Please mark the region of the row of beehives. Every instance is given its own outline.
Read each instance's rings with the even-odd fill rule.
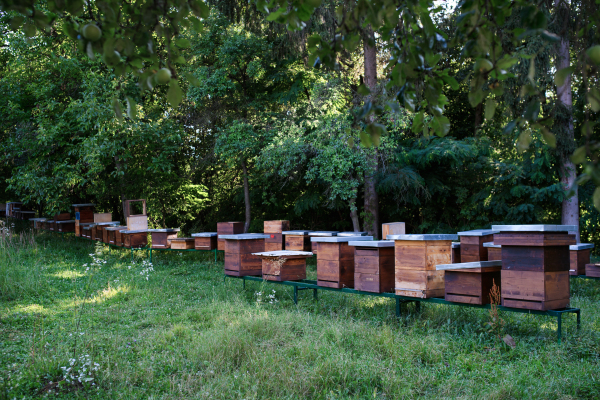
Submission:
[[[317,283],[322,286],[340,288],[347,287],[363,291],[382,292],[394,292],[398,295],[423,298],[444,297],[449,301],[477,304],[489,304],[492,287],[496,285],[501,296],[502,306],[542,310],[565,308],[570,304],[569,277],[572,257],[581,262],[589,252],[593,245],[575,243],[575,236],[567,232],[575,230],[575,226],[545,225],[498,225],[489,230],[475,230],[452,235],[420,235],[386,234],[388,240],[374,241],[368,236],[352,236],[360,233],[338,234],[331,232],[283,231],[285,251],[274,251],[266,247],[269,241],[275,239],[272,234],[219,235],[219,239],[225,241],[225,274],[239,276],[252,275],[278,281],[306,279],[305,258],[317,253]],[[599,266],[588,264],[590,277],[600,271]],[[462,262],[452,263],[453,248],[456,257],[460,256]],[[460,236],[460,245],[453,244]]]
[[[4,216],[6,217],[24,220],[28,220],[34,217],[35,213],[34,211],[29,210],[23,206],[21,202],[9,202],[7,203],[0,203],[0,217]]]

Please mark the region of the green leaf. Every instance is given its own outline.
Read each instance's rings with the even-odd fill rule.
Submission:
[[[360,133],[360,138],[361,144],[363,147],[370,148],[372,145],[371,137],[366,132],[362,131]]]
[[[587,94],[587,99],[590,106],[594,112],[596,112],[600,111],[600,91],[596,88],[592,88]]]
[[[128,95],[126,99],[127,103],[127,114],[130,119],[135,120],[137,119],[137,103],[130,97]]]
[[[35,25],[30,23],[26,23],[23,27],[24,32],[26,36],[26,37],[30,38],[36,35],[37,29]]]
[[[175,43],[179,48],[189,48],[191,45],[190,41],[188,39],[184,38],[180,38],[176,40]]]
[[[269,13],[270,14],[266,17],[267,21],[275,21],[282,13],[286,11],[287,10],[283,7],[280,7],[279,9],[273,12]]]
[[[371,92],[367,86],[363,83],[358,87],[357,91],[360,95],[364,96],[368,96]]]
[[[187,71],[184,75],[193,86],[199,87],[200,85],[200,81],[191,73],[187,73]]]
[[[115,113],[115,115],[119,121],[120,122],[124,121],[123,120],[123,117],[121,105],[118,99],[115,97],[114,99],[113,97],[112,104],[113,110]]]
[[[459,85],[455,78],[450,76],[443,76],[442,78],[446,84],[450,85],[451,89],[453,90],[457,90],[459,87]]]
[[[528,78],[533,84],[535,77],[535,57],[532,57],[530,60],[528,76]]]
[[[182,101],[183,95],[182,91],[176,79],[172,79],[170,82],[170,86],[168,91],[167,94],[167,99],[173,108],[177,108],[177,107],[180,103]]]
[[[593,202],[596,209],[600,210],[600,187],[596,187],[596,188],[593,194]]]
[[[545,127],[542,127],[541,130],[543,138],[547,145],[553,148],[556,148],[556,136]]]
[[[16,31],[17,30],[21,27],[24,21],[24,17],[19,15],[17,16],[16,16],[10,20],[10,25],[12,29]]]
[[[582,146],[578,148],[577,148],[571,156],[571,161],[576,164],[582,164],[585,162],[587,155],[587,151],[586,146]]]
[[[532,138],[531,134],[528,130],[526,131],[521,132],[517,141],[517,147],[518,151],[522,153],[528,149],[533,139]]]
[[[554,81],[557,87],[560,87],[564,85],[565,81],[569,75],[573,72],[574,68],[571,66],[558,70],[555,75]]]
[[[413,120],[412,128],[412,132],[417,133],[421,132],[423,128],[424,114],[423,110],[422,112],[417,113]]]
[[[486,101],[485,106],[485,119],[489,121],[493,118],[495,113],[496,107],[497,106],[496,101],[490,98]]]
[[[600,45],[595,45],[597,46],[593,46],[586,50],[586,53],[592,62],[597,65],[600,64]]]
[[[355,144],[355,139],[352,137],[348,139],[348,146],[351,148],[353,148]]]

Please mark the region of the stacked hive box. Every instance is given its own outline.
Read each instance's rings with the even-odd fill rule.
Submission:
[[[372,241],[372,236],[362,236],[332,237],[323,236],[319,237],[311,237],[312,244],[318,243],[317,264],[317,285],[334,288],[354,288],[354,248],[347,244],[351,241]]]
[[[338,231],[313,231],[308,233],[309,236],[311,240],[311,247],[310,251],[314,254],[318,254],[318,252],[319,242],[312,241],[313,236],[314,237],[332,237],[337,236]]]
[[[260,276],[262,273],[262,259],[252,253],[257,253],[264,252],[265,240],[270,236],[263,234],[239,234],[237,235],[219,235],[219,239],[223,239],[225,243],[225,254],[224,271],[226,275],[239,276]]]
[[[290,229],[290,225],[289,221],[285,220],[274,220],[272,221],[264,221],[264,234],[269,236],[265,241],[265,251],[276,251],[283,250],[285,245],[284,237],[282,233],[283,231],[287,231]]]
[[[445,300],[455,302],[481,305],[490,303],[490,293],[494,284],[501,290],[501,274],[502,262],[497,260],[495,261],[487,261],[460,263],[453,264],[437,265],[436,270],[445,272],[444,279]]]
[[[35,229],[42,229],[43,227],[43,222],[44,222],[48,219],[44,218],[33,218],[29,220],[31,224],[31,227]]]
[[[74,207],[75,215],[75,235],[79,238],[81,235],[81,230],[80,225],[84,223],[94,223],[94,210],[95,204],[89,203],[84,204],[72,204],[72,207]]]
[[[576,230],[576,226],[554,225],[498,225],[491,228],[501,232],[494,235],[494,243],[502,246],[502,269],[501,273],[502,287],[502,306],[538,310],[546,310],[568,307],[570,298],[569,275],[570,264],[569,253],[569,246],[575,243],[575,236],[567,233]]]
[[[293,251],[302,251],[311,252],[311,245],[309,233],[313,231],[297,230],[291,231],[283,231],[282,233],[285,239],[285,249]]]
[[[131,230],[127,230],[117,231],[122,235],[123,241],[123,247],[128,248],[142,248],[147,246],[148,242],[148,235],[147,230]]]
[[[115,227],[120,225],[120,221],[110,221],[108,222],[98,222],[94,224],[92,238],[94,240],[101,241],[108,244],[108,232],[105,232],[105,228],[111,227]]]
[[[380,293],[385,292],[393,292],[394,288],[395,275],[394,241],[350,241],[348,245],[354,247],[354,288],[363,291]]]
[[[152,249],[166,249],[171,248],[172,239],[177,238],[178,233],[181,229],[177,228],[172,229],[169,228],[165,229],[149,229],[148,232],[150,232],[152,241]]]
[[[392,223],[386,223],[382,224],[382,239],[386,240],[390,238],[386,237],[389,235],[402,235],[406,234],[405,223],[403,222],[396,222]]]
[[[484,243],[493,241],[493,234],[498,232],[493,230],[485,229],[478,229],[469,231],[459,232],[460,242],[461,263],[484,261],[488,261],[488,248],[483,246]]]
[[[436,265],[443,264],[451,264],[452,241],[458,239],[458,235],[438,234],[425,234],[423,235],[388,235],[388,238],[395,241],[395,290],[397,295],[422,298],[440,297],[444,295],[444,271],[436,271]]]
[[[200,233],[195,233],[191,235],[195,239],[194,245],[195,250],[212,250],[217,249],[217,242],[218,232],[202,232]]]
[[[56,221],[56,231],[59,232],[63,233],[74,232],[75,230],[75,220],[63,220],[59,221]]]
[[[217,227],[218,238],[217,240],[218,250],[223,251],[225,250],[225,240],[219,236],[226,235],[232,235],[243,234],[244,228],[244,222],[218,222]]]
[[[570,252],[570,269],[569,271],[570,275],[584,275],[586,272],[586,265],[590,263],[590,251],[594,248],[594,244],[590,243],[581,243],[569,246]]]
[[[120,231],[128,230],[126,226],[111,226],[104,228],[104,231],[107,232],[108,238],[108,244],[113,245],[119,246],[123,246],[122,236],[120,233]]]
[[[57,222],[58,221],[65,221],[70,220],[70,214],[68,213],[57,213],[59,214],[55,214],[54,218],[51,220],[49,226],[50,226],[49,230],[52,231],[58,231]]]
[[[586,267],[586,271],[585,275],[588,277],[600,278],[600,264],[587,264]]]
[[[264,280],[279,281],[290,281],[306,279],[306,258],[312,256],[312,252],[282,250],[278,251],[267,251],[252,254],[262,259],[262,276]]]
[[[92,238],[92,234],[94,231],[94,225],[96,224],[91,223],[90,224],[86,224],[81,226],[81,236],[83,237],[91,240]]]
[[[482,245],[487,248],[488,256],[488,261],[491,261],[502,260],[502,246],[494,243],[492,242],[487,242]]]
[[[459,242],[452,242],[451,264],[452,263],[461,263],[461,251],[460,253],[461,247],[461,243]]]

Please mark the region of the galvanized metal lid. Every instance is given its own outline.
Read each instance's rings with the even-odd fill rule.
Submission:
[[[30,221],[39,222],[45,221],[48,219],[46,218],[32,218],[28,220]]]
[[[109,222],[102,222],[94,223],[98,226],[116,226],[120,225],[120,222],[118,221],[113,221]]]
[[[190,237],[188,238],[176,238],[170,239],[173,241],[188,241],[193,240],[195,239]]]
[[[452,242],[452,248],[460,248],[460,242]]]
[[[411,234],[407,235],[387,235],[387,240],[404,240],[425,241],[453,240],[454,241],[458,240],[458,235],[454,234]]]
[[[251,253],[254,255],[266,257],[271,257],[292,256],[312,256],[313,254],[312,252],[300,251],[283,250],[279,250],[277,251],[271,251],[255,253]]]
[[[120,232],[123,234],[129,234],[142,233],[146,233],[149,231],[145,230],[124,230]]]
[[[356,241],[354,239],[348,243],[349,246],[362,247],[373,247],[377,248],[388,247],[394,247],[395,244],[394,241],[389,240],[371,241],[364,241],[360,240]]]
[[[493,261],[488,261],[472,262],[449,264],[444,264],[436,265],[436,270],[443,270],[464,269],[472,269],[490,267],[502,267],[502,261],[498,260]]]
[[[61,221],[56,221],[56,224],[60,224],[75,223],[75,220],[59,220]]]
[[[180,230],[180,228],[168,228],[164,229],[148,229],[148,232],[163,233],[170,233],[179,232]]]
[[[214,237],[218,236],[218,233],[216,232],[202,232],[198,233],[194,233],[190,236],[195,237]]]
[[[310,236],[337,236],[338,231],[315,231],[307,233]]]
[[[92,207],[96,205],[93,203],[83,203],[81,204],[72,204],[72,207]]]
[[[127,227],[125,226],[110,226],[112,227],[108,227],[104,228],[104,230],[111,231],[120,231],[127,230]]]
[[[595,247],[596,246],[592,243],[579,243],[575,245],[570,245],[569,248],[571,250],[578,250],[591,249]]]
[[[285,235],[309,235],[309,234],[314,231],[306,230],[292,230],[288,231],[283,231],[282,234]]]
[[[270,238],[270,235],[257,233],[247,233],[245,234],[240,234],[222,235],[218,235],[219,240],[220,239],[231,240],[242,240],[263,239]]]
[[[500,232],[499,230],[487,229],[475,229],[477,230],[472,230],[468,231],[458,232],[458,236],[483,236],[495,234]]]
[[[532,224],[528,225],[493,225],[492,228],[493,230],[497,230],[501,232],[565,232],[576,231],[577,227],[574,225],[548,225],[540,224],[538,225]]]
[[[483,245],[483,247],[490,248],[499,248],[503,247],[501,245],[497,245],[492,242],[484,242]]]
[[[341,232],[336,235],[339,236],[365,236],[369,233],[365,231],[355,232],[347,231],[349,232]]]
[[[331,243],[338,243],[354,241],[372,241],[374,237],[370,236],[348,236],[344,237],[334,236],[332,237],[312,237],[310,242]]]

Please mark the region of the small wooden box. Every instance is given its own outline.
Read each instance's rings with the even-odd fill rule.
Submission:
[[[33,211],[21,211],[20,219],[25,220],[29,220],[35,217],[35,212]]]
[[[271,221],[264,221],[264,230],[263,230],[265,234],[276,233],[281,233],[284,231],[288,231],[290,228],[290,222],[287,220],[275,220]]]
[[[483,246],[484,243],[493,241],[493,237],[494,233],[500,233],[497,231],[486,229],[475,230],[460,232],[458,234],[460,241],[461,263],[484,261],[488,261],[488,248]]]
[[[319,254],[318,253],[319,242],[313,242],[312,239],[314,237],[330,237],[337,236],[338,231],[311,231],[313,232],[309,232],[309,236],[311,239],[311,246],[310,251],[315,255]]]
[[[404,222],[396,222],[392,223],[386,223],[382,224],[382,238],[383,240],[387,240],[387,236],[390,235],[403,235],[406,233],[405,224]]]
[[[123,237],[123,246],[127,248],[137,248],[146,247],[148,243],[148,234],[146,230],[139,230],[135,231],[127,230],[121,231],[116,231],[121,233]]]
[[[311,252],[311,247],[310,237],[309,235],[310,231],[283,231],[282,234],[284,235],[285,243],[285,249],[292,251],[304,251]]]
[[[180,231],[179,227],[174,229],[151,229],[147,231],[150,232],[152,241],[152,249],[166,249],[171,248],[172,240],[177,237],[179,231]]]
[[[488,254],[488,261],[493,261],[502,260],[502,246],[496,244],[492,242],[487,242],[482,245],[487,248]]]
[[[103,231],[107,232],[108,238],[108,244],[113,245],[119,246],[123,246],[122,237],[122,235],[118,235],[116,234],[120,231],[127,230],[127,226],[115,226],[111,227],[106,227]]]
[[[144,199],[132,199],[130,200],[125,200],[124,205],[124,214],[125,218],[132,216],[147,216],[146,200]],[[140,214],[133,214],[132,207],[133,203],[141,203],[142,209],[142,213]]]
[[[262,259],[252,253],[257,253],[264,252],[264,240],[268,236],[263,234],[239,234],[237,235],[218,235],[225,240],[225,252],[224,271],[226,275],[239,276],[262,276]]]
[[[92,232],[93,232],[92,240],[95,240],[105,242],[103,243],[108,243],[108,235],[106,231],[105,233],[105,228],[110,227],[118,226],[120,223],[117,221],[109,221],[111,222],[107,222],[95,223],[94,227]]]
[[[81,227],[81,236],[88,239],[91,239],[92,236],[93,226],[94,228],[93,224],[89,224]]]
[[[253,254],[262,258],[262,275],[264,280],[279,281],[290,281],[306,279],[306,258],[313,255],[309,252],[282,250],[284,251],[262,252]]]
[[[217,230],[218,236],[225,235],[232,235],[243,234],[244,228],[244,222],[218,222],[217,225]],[[218,250],[223,251],[225,250],[225,243],[224,239],[218,238]]]
[[[269,236],[265,240],[265,251],[279,251],[284,249],[285,245],[284,235],[281,233],[264,233]]]
[[[581,243],[569,246],[570,252],[570,269],[569,271],[570,275],[584,275],[586,272],[586,265],[590,263],[590,257],[591,249],[594,249],[594,244],[590,243]]]
[[[112,220],[112,214],[110,213],[94,213],[93,216],[93,222],[96,223],[111,222]]]
[[[501,292],[502,296],[502,305],[507,307],[520,308],[545,311],[546,310],[563,308],[568,306],[570,301],[570,294],[569,271],[563,271],[544,272],[538,271],[505,270],[501,270],[502,282]]]
[[[354,248],[347,244],[351,241],[372,241],[373,238],[369,236],[355,237],[311,237],[311,243],[318,243],[317,264],[317,284],[321,286],[335,288],[354,288],[355,281]]]
[[[62,221],[56,221],[56,228],[58,232],[65,233],[74,232],[75,230],[75,220],[66,220]]]
[[[440,297],[444,296],[444,271],[435,270],[438,264],[451,264],[452,241],[458,239],[458,235],[436,234],[425,234],[423,235],[389,235],[391,239],[395,240],[395,290],[397,295],[422,298]]]
[[[43,229],[43,225],[46,220],[46,218],[35,218],[30,220],[30,221],[33,225],[33,228],[36,229]]]
[[[600,278],[600,264],[587,264],[586,267],[586,274],[584,274],[588,277]]]
[[[199,233],[195,233],[191,235],[195,240],[195,246],[194,246],[196,250],[213,250],[217,249],[217,236],[218,236],[217,232],[203,232]]]
[[[171,241],[171,249],[181,250],[185,250],[194,249],[195,247],[195,239],[193,238],[172,238]]]
[[[108,229],[110,228],[119,227],[120,223],[118,222],[113,222],[110,224],[105,224],[107,225],[99,224],[101,233],[102,233],[102,242],[109,244],[110,242],[110,238]]]
[[[124,247],[125,238],[124,237],[123,232],[129,229],[126,227],[127,229],[120,230],[116,230],[115,233],[115,243],[113,243],[117,246],[121,246]]]
[[[461,243],[459,242],[452,242],[452,243],[451,263],[453,264],[457,263],[461,263],[461,252],[460,254]]]
[[[436,269],[445,271],[445,300],[455,302],[481,305],[490,303],[490,293],[494,284],[501,290],[501,261],[492,261],[474,262],[443,265],[438,265]]]
[[[352,241],[348,244],[354,248],[354,288],[358,290],[377,293],[388,292],[394,292],[395,277],[394,266],[395,261],[394,252],[394,241]]]

